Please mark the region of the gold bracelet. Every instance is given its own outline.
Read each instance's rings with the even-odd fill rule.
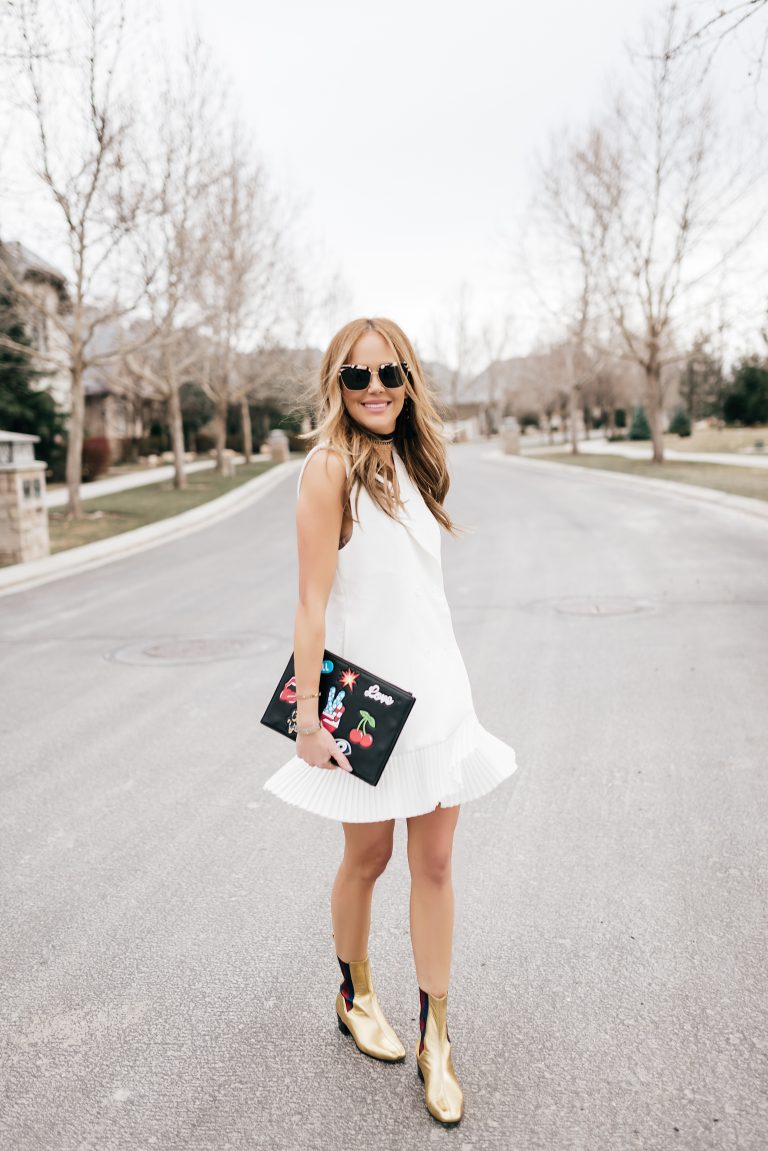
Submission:
[[[307,735],[312,734],[322,729],[322,725],[319,721],[317,725],[309,728],[297,728],[297,734],[302,735]]]
[[[296,697],[297,700],[303,700],[305,699],[318,698],[321,692],[317,691],[313,693],[301,694],[297,694]]]

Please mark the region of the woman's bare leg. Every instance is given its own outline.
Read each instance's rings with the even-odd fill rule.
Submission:
[[[454,913],[454,901],[451,870],[453,838],[460,811],[460,804],[445,808],[438,806],[433,812],[407,819],[408,837],[408,859],[411,875],[410,916],[411,938],[419,988],[439,998],[447,993],[450,975]]]
[[[345,842],[344,854],[332,888],[331,908],[336,954],[346,962],[359,961],[367,958],[373,888],[377,878],[383,873],[392,854],[394,826],[392,819],[378,822],[364,823],[343,823]]]

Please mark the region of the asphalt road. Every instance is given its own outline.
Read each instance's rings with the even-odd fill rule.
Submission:
[[[3,926],[0,935],[0,1144],[9,1151],[94,1151],[450,1147],[523,1151],[734,1148],[761,1151],[768,1145],[766,946],[768,675],[768,528],[763,520],[570,469],[546,471],[492,459],[481,444],[452,448],[450,510],[474,533],[443,544],[447,589],[482,722],[516,748],[521,767],[511,782],[461,810],[454,860],[458,917],[448,1019],[467,1110],[460,1127],[445,1131],[426,1112],[413,1056],[419,1003],[407,927],[408,888],[404,822],[397,824],[395,858],[377,887],[370,952],[380,1000],[409,1051],[405,1064],[386,1066],[360,1055],[335,1026],[334,1001],[340,975],[332,946],[328,895],[343,841],[339,824],[291,808],[261,790],[262,781],[288,756],[289,744],[257,722],[291,644],[295,582],[293,523],[295,474],[260,503],[198,533],[110,565],[0,599],[0,854]]]

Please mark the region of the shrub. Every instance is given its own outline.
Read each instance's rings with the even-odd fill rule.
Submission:
[[[124,437],[114,442],[116,451],[115,461],[124,464],[139,464],[139,457],[140,439],[133,437]]]
[[[627,427],[626,410],[622,408],[617,408],[614,412],[614,426],[618,429],[623,429]]]
[[[84,481],[92,481],[107,472],[111,459],[110,441],[104,436],[99,437],[91,437],[84,440],[82,454],[82,470],[81,474]]]
[[[642,405],[635,407],[632,422],[629,433],[629,440],[651,440],[651,429],[644,409]]]
[[[691,422],[689,417],[682,407],[678,407],[670,424],[669,431],[671,433],[683,437],[691,436]]]
[[[725,397],[723,405],[723,414],[727,424],[759,425],[768,421],[768,367],[754,356],[739,363],[734,371],[732,385]]]

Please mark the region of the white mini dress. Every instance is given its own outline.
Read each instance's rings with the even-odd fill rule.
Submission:
[[[338,551],[337,568],[326,611],[325,647],[415,695],[416,701],[376,787],[343,770],[314,767],[294,755],[266,780],[263,788],[283,800],[318,815],[349,822],[370,822],[425,814],[438,806],[453,806],[484,795],[513,774],[517,766],[513,748],[486,730],[478,721],[466,669],[456,640],[444,588],[441,555],[441,528],[406,470],[404,461],[392,445],[402,503],[397,522],[387,515],[362,487],[351,539]],[[319,443],[306,456],[298,478],[297,493],[309,458],[327,443]]]

